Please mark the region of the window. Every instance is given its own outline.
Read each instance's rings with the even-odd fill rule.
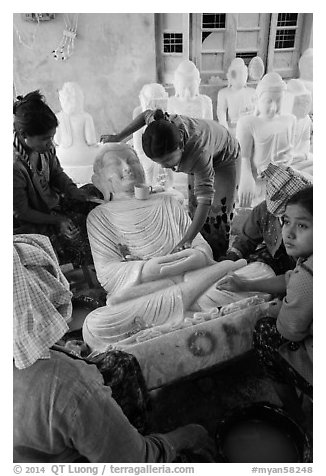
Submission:
[[[183,34],[181,33],[164,33],[163,36],[163,52],[166,53],[182,53],[183,51]]]
[[[297,28],[298,18],[298,13],[279,13],[277,20],[277,26],[275,40],[275,49],[281,49],[294,48]]]
[[[217,28],[225,28],[226,22],[226,15],[225,13],[221,14],[222,13],[208,14],[204,14],[206,13],[202,14],[202,28],[208,28],[212,29]]]

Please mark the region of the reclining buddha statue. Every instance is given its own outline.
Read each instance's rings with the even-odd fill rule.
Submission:
[[[134,195],[134,186],[144,181],[144,173],[134,149],[125,143],[106,143],[102,148],[94,162],[93,184],[101,191],[104,197],[104,203],[98,206],[89,214],[87,222],[88,234],[98,280],[107,292],[107,305],[96,309],[86,317],[83,327],[83,336],[86,343],[95,351],[103,351],[112,346],[127,343],[143,330],[154,329],[164,333],[182,327],[187,317],[192,316],[194,312],[204,311],[248,297],[248,293],[235,294],[216,289],[215,283],[228,272],[248,268],[245,260],[216,262],[212,258],[212,252],[210,247],[200,234],[196,236],[191,247],[175,253],[171,253],[185,232],[190,223],[190,218],[178,200],[166,192],[152,193],[149,199],[138,200]],[[263,270],[267,278],[273,272],[268,267]]]

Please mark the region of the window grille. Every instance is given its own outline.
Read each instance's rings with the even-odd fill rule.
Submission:
[[[181,33],[164,33],[163,36],[163,52],[166,53],[182,53],[183,51],[183,34]]]
[[[275,49],[279,49],[294,48],[295,44],[295,39],[298,21],[298,13],[279,13],[277,20],[277,27],[275,41]]]
[[[206,13],[202,14],[202,28],[218,29],[225,28],[226,24],[226,14],[224,13],[219,13],[209,14]]]
[[[280,13],[278,14],[277,27],[282,27],[297,26],[298,14],[296,13]]]

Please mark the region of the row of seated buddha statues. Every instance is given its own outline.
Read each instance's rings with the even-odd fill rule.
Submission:
[[[242,151],[242,166],[239,190],[239,206],[252,207],[264,199],[264,182],[260,175],[270,162],[287,164],[311,176],[312,172],[312,48],[308,48],[299,61],[300,78],[285,82],[277,72],[264,74],[264,64],[260,57],[254,57],[247,67],[241,58],[235,58],[231,63],[227,72],[228,85],[218,91],[216,115],[218,121],[237,137]],[[67,173],[78,183],[90,183],[94,159],[101,146],[97,141],[94,124],[91,115],[84,111],[84,98],[82,90],[77,83],[69,82],[58,92],[62,110],[57,114],[59,125],[55,138],[59,160]],[[201,79],[199,71],[193,61],[183,60],[176,69],[173,82],[175,94],[170,97],[162,84],[155,83],[145,84],[139,94],[140,105],[134,109],[133,118],[144,110],[159,108],[171,114],[188,115],[195,118],[213,120],[213,104],[211,98],[199,91]],[[145,180],[147,184],[162,190],[180,190],[187,199],[188,181],[186,174],[173,172],[155,163],[145,155],[141,143],[143,128],[133,134],[132,144],[140,160],[145,172]],[[247,83],[248,77],[252,83]]]

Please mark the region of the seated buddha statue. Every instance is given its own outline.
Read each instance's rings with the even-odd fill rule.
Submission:
[[[247,87],[248,69],[242,58],[234,58],[229,67],[227,74],[228,86],[219,90],[217,100],[217,116],[219,123],[226,127],[235,136],[236,127],[239,117],[250,114],[254,111],[254,104],[255,88]]]
[[[313,159],[311,139],[312,137],[312,120],[309,114],[311,107],[312,98],[310,90],[306,88],[304,83],[298,79],[292,79],[288,81],[286,90],[282,105],[282,112],[295,114],[296,119],[296,123],[293,148],[293,160],[291,164],[291,168],[313,175]]]
[[[56,145],[56,153],[65,172],[78,184],[83,184],[90,183],[94,159],[98,151],[101,146],[97,142],[94,124],[92,116],[88,113],[84,111],[84,96],[81,87],[75,82],[66,82],[59,92],[59,98],[62,110],[56,115],[59,123],[54,137],[54,141]]]
[[[168,98],[168,103],[167,107],[169,113],[174,114],[184,115],[195,118],[206,119],[213,119],[213,112],[212,101],[210,97],[199,92],[199,88],[201,80],[199,71],[194,63],[189,60],[183,60],[176,69],[174,73],[173,85],[175,90],[175,95]]]
[[[183,326],[188,313],[211,309],[215,306],[221,306],[243,299],[244,295],[226,293],[217,289],[214,285],[218,279],[230,271],[246,268],[246,260],[215,262],[212,258],[212,252],[210,247],[200,234],[196,236],[191,247],[175,253],[171,253],[189,225],[190,219],[183,206],[172,195],[165,193],[153,193],[148,200],[137,200],[134,195],[134,185],[141,182],[143,174],[141,165],[133,148],[124,143],[108,143],[103,146],[94,163],[93,184],[103,193],[105,203],[96,207],[88,216],[87,229],[98,280],[107,293],[107,304],[91,312],[86,318],[83,325],[83,336],[86,343],[95,351],[101,351],[110,347],[127,343],[139,332],[150,329],[167,332]],[[267,274],[271,272],[269,267]]]
[[[299,77],[300,81],[304,84],[305,88],[309,90],[311,94],[311,104],[309,113],[312,117],[313,113],[313,48],[307,48],[303,53],[299,60],[298,64],[299,72]]]
[[[156,188],[160,188],[164,190],[171,188],[173,185],[173,172],[169,169],[167,169],[156,163],[146,156],[142,147],[142,136],[147,126],[145,126],[133,133],[133,146],[144,169],[146,184]],[[161,109],[166,112],[167,106],[168,94],[165,89],[164,86],[158,83],[150,83],[143,86],[139,94],[140,105],[135,108],[133,112],[133,119],[137,117],[140,113],[145,111],[148,109]]]
[[[236,136],[240,144],[242,156],[241,163],[241,172],[239,188],[239,205],[245,207],[253,206],[264,200],[264,182],[260,176],[270,163],[287,166],[291,165],[293,158],[293,152],[296,118],[293,114],[282,114],[281,107],[286,85],[279,74],[274,71],[263,76],[256,89],[255,110],[253,114],[240,117],[237,123]]]

